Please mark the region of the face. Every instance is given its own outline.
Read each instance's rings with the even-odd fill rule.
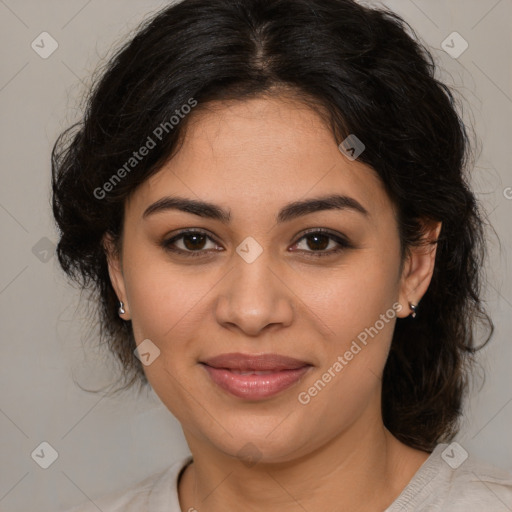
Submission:
[[[408,301],[418,303],[431,275],[433,255],[409,258],[400,273],[400,245],[394,209],[377,174],[368,166],[342,155],[330,130],[313,110],[291,99],[276,98],[212,104],[208,111],[194,112],[181,150],[157,173],[141,185],[126,204],[121,260],[110,259],[110,274],[119,299],[125,303],[125,319],[131,319],[137,344],[150,339],[148,363],[144,368],[152,388],[181,423],[188,441],[235,456],[253,450],[265,461],[285,461],[301,456],[332,440],[356,431],[360,434],[380,421],[381,378],[397,316],[409,315]],[[273,355],[258,361],[235,358],[213,361],[218,356],[235,353],[251,356]],[[293,363],[277,359],[276,355],[295,359]]]

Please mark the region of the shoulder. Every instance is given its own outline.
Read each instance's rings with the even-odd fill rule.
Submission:
[[[512,473],[504,469],[496,467],[473,457],[469,456],[459,467],[449,472],[447,495],[447,501],[456,504],[460,502],[461,506],[452,508],[455,512],[470,510],[469,503],[475,510],[498,511],[512,510]],[[445,457],[452,452],[448,451]]]
[[[394,503],[385,512],[484,512],[506,512],[512,510],[512,473],[484,462],[472,456],[457,442],[449,444],[439,444],[418,471]]]
[[[143,480],[127,488],[96,498],[89,499],[82,504],[65,512],[98,512],[99,509],[103,512],[139,512],[142,510],[153,510],[153,506],[156,502],[164,504],[169,512],[180,512],[177,491],[177,485],[178,477],[182,469],[191,461],[191,455],[179,460],[168,468],[162,471],[154,473]]]

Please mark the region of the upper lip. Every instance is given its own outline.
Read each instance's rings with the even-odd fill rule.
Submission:
[[[251,370],[260,371],[267,371],[271,370],[276,371],[287,370],[301,368],[305,366],[309,366],[309,363],[293,358],[277,354],[266,354],[256,355],[237,353],[226,353],[208,359],[202,362],[210,367],[230,369],[245,371]]]

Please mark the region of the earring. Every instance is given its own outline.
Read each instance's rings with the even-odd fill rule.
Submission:
[[[118,314],[121,315],[125,314],[126,312],[124,308],[124,303],[121,301],[119,301],[119,303]]]
[[[417,308],[417,304],[411,303],[410,301],[409,306],[412,312],[410,315],[413,318],[415,318],[417,313],[416,314]]]

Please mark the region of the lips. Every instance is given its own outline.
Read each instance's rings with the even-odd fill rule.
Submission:
[[[237,397],[252,400],[259,400],[273,396],[292,386],[302,378],[312,366],[306,362],[293,358],[276,354],[251,355],[249,354],[231,353],[217,356],[206,360],[202,364],[212,380],[216,384],[225,391]]]
[[[292,358],[276,354],[269,354],[255,355],[236,353],[227,353],[206,360],[204,363],[213,368],[223,368],[232,370],[247,371],[261,371],[274,372],[284,370],[291,370],[307,366],[307,362]]]

